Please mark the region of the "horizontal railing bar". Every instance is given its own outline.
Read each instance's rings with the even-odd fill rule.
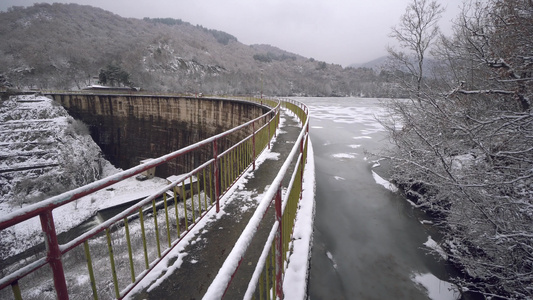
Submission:
[[[279,226],[279,222],[276,220],[274,224],[268,237],[262,252],[255,269],[244,296],[243,299],[251,299],[257,287],[257,283],[260,277],[266,263],[266,260],[271,250],[272,244]]]
[[[308,116],[304,125],[290,153],[277,174],[269,188],[264,194],[262,199],[244,230],[226,259],[212,283],[209,287],[204,296],[205,299],[221,299],[230,282],[232,277],[238,266],[234,261],[239,261],[243,258],[246,251],[261,222],[262,216],[270,204],[272,199],[275,195],[282,182],[285,175],[290,165],[296,154],[300,149],[300,142],[306,134],[306,126],[309,121]]]
[[[295,165],[295,169],[293,173],[292,174],[291,179],[288,185],[287,186],[286,193],[282,196],[286,196],[282,203],[282,215],[285,211],[285,208],[288,202],[290,193],[292,190],[292,188],[296,179],[296,176],[298,176],[297,171],[299,167],[299,163],[300,163],[303,157],[303,156],[300,152],[300,155],[299,155]]]
[[[181,183],[185,184],[187,179],[215,163],[215,159],[219,159],[249,141],[254,136],[279,118],[279,112],[282,102],[276,98],[276,101],[270,100],[266,103],[274,105],[268,112],[256,118],[222,133],[170,153],[143,164],[118,173],[87,185],[61,194],[35,204],[26,207],[4,216],[0,216],[0,230],[4,229],[44,213],[50,213],[53,209],[131,177],[147,170],[163,164],[182,155],[209,145],[216,145],[216,141],[242,129],[270,116],[270,118],[265,120],[265,124],[250,135],[224,151],[217,157],[210,159],[195,169],[185,174],[177,180],[163,187],[137,203],[108,220],[100,224],[73,240],[59,246],[58,252],[62,255],[88,240],[117,223],[124,222],[124,219],[134,218],[139,209],[153,201],[166,192],[172,189]],[[169,244],[170,248],[165,249],[161,256],[147,265],[148,269],[143,271],[135,277],[135,282],[130,284],[120,292],[119,298],[123,297],[133,289],[175,246],[179,244],[198,223],[202,219],[209,214],[215,205],[211,204],[210,208],[206,207],[204,213],[200,207],[200,215],[177,240]],[[45,257],[30,264],[5,277],[0,279],[0,290],[15,282],[47,264],[49,259]],[[283,167],[280,171],[283,175],[279,180],[280,172],[273,182],[274,186],[281,186],[281,181],[289,169]],[[268,201],[262,200],[259,206],[265,203],[266,209],[262,214],[260,222],[265,216],[273,197]],[[237,175],[232,173],[231,177],[235,176],[239,178],[252,166],[252,162]],[[294,151],[300,143],[296,142],[289,156],[291,161],[294,159]],[[226,187],[224,193],[231,188],[233,183]],[[301,142],[303,129],[297,140]],[[258,103],[259,101],[248,100],[253,102]],[[231,100],[235,102],[244,100]],[[309,119],[307,115],[306,125]],[[138,94],[133,96],[142,96]],[[286,161],[283,166],[287,165]]]
[[[0,290],[3,289],[11,284],[11,283],[20,279],[40,268],[48,263],[47,257],[43,257],[11,273],[5,277],[0,279]]]
[[[279,222],[275,221],[264,247],[255,269],[244,296],[243,299],[251,299],[257,287],[257,283],[265,265],[267,256],[271,250],[271,246],[273,241],[275,237],[276,232],[279,226]],[[293,172],[289,183],[286,190],[287,192],[283,195],[282,208],[282,215],[284,212],[289,200],[289,196],[297,176],[297,171],[300,163],[303,157],[304,156],[300,153],[296,161],[295,167]],[[307,133],[304,139],[309,138]]]
[[[147,274],[173,250],[186,236],[199,222],[198,221],[207,215],[215,206],[211,205],[203,216],[199,217],[196,222],[189,226],[188,230],[172,243],[172,246],[163,251],[161,257],[155,260],[150,264],[149,268],[144,271],[136,277],[135,283],[129,284],[122,292],[121,290],[121,295],[125,295],[131,291]]]
[[[263,125],[263,126],[256,130],[251,134],[242,140],[238,143],[234,145],[227,149],[223,152],[218,155],[219,158],[225,155],[238,146],[244,143],[252,138],[254,134],[255,134],[261,131],[265,127],[270,125],[270,121]]]
[[[210,160],[198,167],[188,173],[182,174],[180,180],[173,182],[161,188],[152,194],[118,214],[102,223],[94,227],[90,230],[69,242],[60,246],[61,252],[65,253],[69,251],[82,243],[87,240],[95,236],[104,230],[110,227],[114,224],[118,222],[122,222],[124,218],[134,214],[138,211],[138,209],[154,200],[163,194],[167,191],[172,189],[176,186],[181,183],[185,184],[185,180],[197,172],[208,166],[208,165],[214,161],[211,158]]]
[[[275,111],[280,106],[280,101],[277,106],[261,116],[229,130],[178,150],[171,153],[152,160],[148,162],[113,175],[86,185],[50,198],[23,208],[3,216],[0,216],[0,230],[1,230],[39,215],[45,211],[51,210],[87,195],[107,187],[120,181],[167,162],[191,151],[212,143],[214,140],[222,138],[255,122]]]

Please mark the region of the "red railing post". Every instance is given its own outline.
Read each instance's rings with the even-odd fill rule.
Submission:
[[[283,254],[282,256],[283,248],[283,242],[282,238],[283,236],[282,227],[283,229],[282,222],[282,210],[281,208],[282,204],[281,193],[281,189],[279,186],[275,198],[275,203],[276,219],[278,222],[278,230],[276,234],[275,250],[276,270],[276,294],[279,299],[283,299],[282,279],[283,267]]]
[[[47,251],[47,260],[52,268],[54,284],[57,296],[57,299],[61,300],[65,299],[69,299],[67,287],[63,268],[61,258],[62,255],[60,251],[53,218],[52,212],[51,210],[47,210],[40,215],[41,226],[44,233],[45,243]]]
[[[213,156],[214,160],[213,164],[214,180],[215,192],[216,212],[218,213],[220,210],[219,198],[220,192],[219,182],[218,161],[217,139],[214,139],[213,144]]]

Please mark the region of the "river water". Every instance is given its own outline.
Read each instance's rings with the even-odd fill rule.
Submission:
[[[415,209],[402,197],[378,183],[373,173],[386,174],[385,165],[375,166],[375,157],[368,156],[365,151],[376,153],[390,144],[385,132],[374,117],[384,113],[377,99],[345,98],[294,98],[304,103],[310,108],[311,122],[310,134],[314,149],[316,169],[316,212],[309,287],[309,299],[458,299],[457,293],[449,290],[451,286],[447,281],[449,270],[443,261],[428,253],[425,243],[437,239],[430,225],[423,224],[424,215]]]

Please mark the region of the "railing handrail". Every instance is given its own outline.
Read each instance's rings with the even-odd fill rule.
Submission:
[[[206,293],[205,298],[222,298],[228,287],[253,237],[262,224],[263,216],[274,201],[276,210],[276,217],[268,239],[260,258],[262,260],[270,248],[269,244],[275,239],[276,265],[274,293],[282,297],[281,286],[285,263],[284,258],[291,232],[290,221],[284,218],[294,218],[294,210],[285,210],[296,202],[291,200],[296,193],[301,192],[306,153],[306,144],[309,139],[309,119],[308,108],[302,103],[288,99],[274,99],[263,98],[252,101],[258,105],[269,107],[269,111],[252,120],[206,139],[105,178],[28,206],[6,215],[0,217],[0,231],[34,217],[39,217],[44,234],[47,251],[46,256],[28,264],[0,279],[0,290],[11,284],[16,300],[21,298],[17,281],[47,264],[52,268],[55,289],[59,299],[68,299],[68,292],[61,257],[83,243],[85,251],[93,292],[96,298],[97,292],[90,257],[89,242],[105,230],[108,241],[111,269],[116,298],[122,299],[197,225],[199,220],[205,217],[215,206],[212,200],[215,200],[218,213],[218,201],[237,181],[243,173],[251,167],[255,168],[255,159],[263,149],[270,148],[270,140],[274,135],[279,122],[280,108],[282,104],[293,112],[302,124],[302,128],[289,154],[261,200],[253,215]],[[205,162],[183,174],[179,179],[159,188],[135,204],[63,245],[58,243],[54,219],[52,213],[54,209],[145,171],[169,162],[174,159],[206,146],[213,146],[213,158],[205,158]],[[134,275],[131,247],[129,251],[132,282],[124,287],[124,282],[118,283],[110,238],[110,230],[123,226],[126,231],[128,247],[130,246],[128,223],[138,216],[140,221],[146,266],[144,270]],[[153,206],[153,217],[158,256],[149,263],[144,234],[143,211],[150,202]],[[156,202],[164,206],[164,211],[166,215],[167,237],[168,246],[160,247],[156,208]],[[166,193],[173,192],[177,231],[177,239],[171,238],[169,227]],[[218,153],[217,141],[250,125],[252,133],[228,144]],[[180,184],[184,194],[180,194],[185,212],[185,228],[181,236],[178,214],[176,187]],[[192,207],[192,223],[187,226],[187,213],[188,199]],[[286,175],[291,176],[286,192],[282,197],[283,180]],[[212,205],[207,206],[206,172],[209,172],[209,197]],[[200,180],[203,176],[203,182],[204,212],[200,200]],[[257,285],[253,282],[248,287],[245,297],[249,297]],[[257,268],[261,269],[265,264],[260,260],[251,281],[257,281]],[[186,179],[190,180],[190,196],[185,193]],[[198,218],[195,217],[194,196],[198,201]],[[197,176],[197,196],[195,194],[192,177]],[[296,159],[296,166],[291,175],[289,169]],[[233,101],[250,101],[242,99],[222,99]],[[243,159],[235,161],[239,155]],[[257,122],[262,126],[253,126]]]
[[[302,119],[302,129],[292,149],[269,188],[264,194],[259,204],[251,218],[220,269],[218,273],[206,292],[203,299],[222,299],[241,263],[235,263],[241,261],[245,254],[260,225],[264,215],[271,205],[273,200],[277,193],[281,193],[281,187],[283,179],[287,173],[291,164],[297,155],[302,155],[301,150],[301,146],[304,140],[308,138],[309,119],[308,108],[302,103],[291,100],[284,99],[284,101],[294,104],[302,109],[304,116],[299,116],[300,118],[305,117],[305,123]],[[280,223],[277,219],[273,225],[265,246],[271,243],[279,228]],[[264,264],[263,260],[267,255],[265,250],[263,250],[256,268],[261,268]],[[245,298],[250,297],[255,290],[255,285],[246,291]],[[281,214],[284,210],[288,199],[283,202],[281,208]],[[255,271],[252,277],[252,281],[257,280],[258,276]],[[294,177],[292,177],[288,187],[292,187]],[[302,157],[298,157],[296,167],[299,161]]]
[[[276,111],[280,105],[278,100],[278,105],[263,115],[231,129],[191,145],[185,147],[145,163],[120,172],[78,188],[60,194],[34,204],[32,204],[0,217],[0,230],[7,228],[37,216],[45,211],[54,209],[87,195],[107,187],[127,178],[132,177],[145,171],[163,164],[177,157],[213,142],[245,127]],[[244,100],[237,99],[239,102]]]
[[[34,217],[40,216],[42,229],[45,234],[45,243],[47,247],[47,256],[25,266],[0,279],[0,290],[11,284],[16,299],[20,299],[20,291],[17,281],[47,264],[52,267],[55,288],[58,299],[68,299],[68,293],[61,258],[66,253],[82,243],[87,247],[88,240],[105,230],[109,240],[109,229],[115,224],[121,222],[127,226],[127,219],[133,214],[136,209],[140,209],[140,217],[142,221],[142,208],[144,204],[153,203],[154,215],[156,209],[155,199],[170,189],[174,191],[175,200],[177,191],[172,188],[189,178],[192,186],[192,176],[203,170],[205,177],[205,169],[209,166],[215,177],[215,191],[214,198],[218,208],[219,197],[226,192],[233,184],[229,179],[239,178],[242,174],[235,173],[231,170],[231,175],[225,170],[227,178],[217,178],[217,161],[228,160],[232,150],[245,147],[244,141],[253,142],[253,156],[248,159],[255,163],[256,156],[263,150],[271,136],[271,126],[278,126],[281,101],[277,100],[264,99],[270,110],[262,115],[236,127],[189,146],[183,148],[145,163],[84,186],[51,198],[39,203],[31,205],[4,216],[0,217],[0,231]],[[178,180],[171,183],[153,193],[136,204],[106,221],[100,224],[71,241],[61,245],[57,242],[57,234],[52,214],[53,209],[61,206],[120,181],[167,162],[191,151],[210,144],[213,146],[213,157],[187,173]],[[199,213],[198,218],[194,217],[194,200],[191,193],[191,201],[193,218],[191,226],[187,225],[187,216],[185,220],[185,229],[181,237],[178,229],[178,239],[171,242],[168,230],[168,218],[166,196],[163,201],[167,215],[167,226],[168,248],[161,253],[159,241],[156,233],[159,257],[149,264],[145,248],[146,269],[136,276],[131,268],[133,282],[120,292],[117,282],[116,273],[113,278],[117,298],[122,298],[159,262],[170,252],[197,223],[202,218],[214,207],[212,195],[210,208],[205,202],[205,211],[203,212],[198,194]],[[221,153],[217,155],[217,140],[251,125],[252,133],[236,142]],[[270,115],[270,120],[258,128],[254,128],[254,124]],[[90,264],[89,249],[86,247],[87,263]],[[245,170],[251,167],[252,163],[241,165]],[[111,257],[111,267],[114,271],[111,247],[109,253]],[[257,99],[254,103],[262,105],[264,101]],[[257,155],[255,150],[257,138],[259,147]],[[219,190],[222,179],[224,183],[223,191]],[[92,284],[94,285],[91,268],[89,269]],[[232,101],[248,101],[241,98]],[[200,184],[197,180],[198,192],[200,192]],[[155,226],[157,230],[157,223],[154,217]],[[265,135],[267,127],[269,136]],[[144,229],[142,229],[144,243]],[[213,189],[209,186],[211,194]],[[186,193],[183,201],[187,199]],[[93,292],[97,292],[93,286]],[[206,183],[204,178],[204,189]],[[131,249],[129,249],[131,259]]]

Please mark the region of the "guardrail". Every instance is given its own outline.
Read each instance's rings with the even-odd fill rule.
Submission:
[[[204,299],[222,299],[229,288],[244,256],[259,228],[267,222],[263,217],[273,205],[275,209],[275,221],[271,228],[270,234],[264,245],[263,250],[247,288],[244,299],[283,299],[282,283],[288,260],[289,255],[291,251],[290,246],[299,200],[301,199],[303,184],[303,177],[307,156],[307,149],[309,138],[309,122],[308,109],[304,104],[290,100],[284,100],[283,105],[295,114],[302,124],[302,129],[289,155],[270,186],[243,232],[225,261],[219,272],[205,294]],[[290,180],[288,186],[283,186],[283,180],[286,175],[290,175]],[[294,170],[290,173],[289,167],[295,162]]]
[[[205,215],[214,207],[219,211],[219,200],[248,168],[255,168],[255,160],[264,148],[270,147],[270,142],[279,124],[280,102],[269,99],[254,99],[254,101],[269,105],[272,109],[260,117],[220,134],[135,167],[32,205],[0,217],[0,231],[35,217],[39,217],[46,246],[46,256],[37,259],[0,279],[0,291],[11,285],[14,299],[23,299],[19,281],[32,275],[46,265],[50,265],[52,271],[53,285],[58,299],[69,299],[69,294],[76,293],[66,282],[64,261],[71,256],[84,255],[87,263],[87,271],[94,299],[98,299],[103,290],[109,296],[121,299],[164,258]],[[206,150],[210,149],[213,157],[141,201],[69,242],[65,244],[59,244],[53,215],[55,209],[145,171],[166,163],[190,152]],[[252,133],[224,151],[216,144],[240,130],[251,130]],[[109,263],[105,265],[110,276],[106,279],[95,272],[101,267],[94,268],[96,255],[100,260],[103,255],[109,259]],[[132,258],[137,256],[144,257],[144,261],[140,263]],[[190,186],[190,193],[185,190],[187,181]],[[158,207],[165,211],[158,217]],[[129,277],[116,275],[130,273]],[[118,247],[124,251],[117,251]]]

